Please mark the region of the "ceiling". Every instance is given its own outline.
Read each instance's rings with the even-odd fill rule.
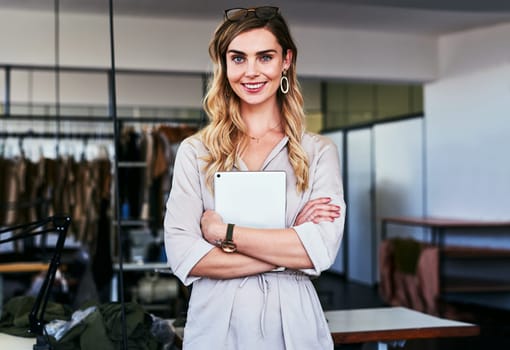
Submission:
[[[221,20],[224,9],[234,7],[250,7],[263,4],[279,6],[290,24],[358,29],[428,35],[438,35],[485,26],[489,26],[510,21],[510,0],[291,0],[267,1],[253,0],[249,1],[239,0],[113,0],[115,14],[142,16],[171,17]],[[61,16],[67,12],[98,13],[108,14],[109,0],[58,0]],[[0,9],[42,10],[53,11],[57,0],[0,0]]]

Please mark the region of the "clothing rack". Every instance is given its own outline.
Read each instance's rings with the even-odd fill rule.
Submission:
[[[152,69],[140,69],[116,68],[115,70],[117,74],[150,75],[161,75],[184,76],[199,76],[207,80],[207,74],[194,71],[185,71],[181,70],[177,71]],[[55,65],[19,64],[0,64],[0,68],[6,71],[21,70],[55,71]],[[87,66],[67,66],[59,66],[59,70],[62,72],[73,72],[96,73],[101,73],[110,74],[112,69],[106,68]]]
[[[32,130],[26,130],[28,131],[12,132],[4,131],[0,132],[0,155],[3,156],[6,148],[5,144],[7,139],[18,139],[18,146],[21,155],[25,156],[25,148],[24,143],[26,139],[55,140],[55,156],[58,157],[61,153],[60,147],[64,140],[74,142],[78,141],[83,142],[85,148],[90,140],[114,140],[114,135],[110,132],[102,132],[98,133],[94,132],[65,132],[61,131],[51,132],[35,132]],[[82,158],[84,155],[84,151],[82,151]],[[42,153],[41,147],[40,149]]]
[[[188,119],[171,117],[116,117],[119,122],[127,123],[131,122],[136,123],[152,123],[173,124],[199,125],[204,121],[200,118],[192,118]],[[60,116],[60,121],[92,123],[112,123],[113,119],[108,116],[101,116],[97,117],[91,116],[79,116]],[[0,117],[0,121],[5,122],[17,120],[36,121],[51,121],[55,122],[55,116],[35,115],[4,115]]]
[[[61,140],[71,140],[75,139],[88,140],[114,140],[116,135],[112,132],[78,132],[58,130],[54,132],[42,131],[34,131],[32,128],[25,131],[0,131],[0,139],[15,138],[20,138],[20,143],[25,139],[55,139],[59,144]],[[196,125],[199,129],[203,119],[190,119],[174,118],[154,117],[149,118],[139,117],[117,117],[118,124],[122,125],[134,123],[146,124],[179,125]],[[113,123],[112,118],[108,117],[74,116],[61,116],[58,123],[65,122],[88,123],[86,124],[97,123],[103,123],[109,126]],[[0,121],[4,123],[11,121],[23,120],[26,121],[44,121],[55,122],[54,116],[30,115],[4,115],[4,118],[0,118]]]
[[[22,139],[27,138],[49,138],[74,139],[113,139],[113,133],[74,133],[58,132],[60,133],[52,132],[35,132],[29,131],[27,132],[0,132],[0,138],[18,138]]]

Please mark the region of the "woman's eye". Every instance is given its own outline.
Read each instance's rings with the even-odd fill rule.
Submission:
[[[272,56],[270,55],[264,55],[260,57],[261,61],[266,62],[268,62],[272,60]]]
[[[244,62],[244,57],[240,56],[233,56],[232,59],[233,62],[237,64]]]

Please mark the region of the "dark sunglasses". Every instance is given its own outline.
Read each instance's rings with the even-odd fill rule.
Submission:
[[[267,6],[260,6],[262,7],[248,8],[233,8],[225,10],[225,18],[232,22],[240,21],[247,17],[251,12],[258,18],[264,20],[269,20],[273,18],[277,15],[279,11],[279,7]]]

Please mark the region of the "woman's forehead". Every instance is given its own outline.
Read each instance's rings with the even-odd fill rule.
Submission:
[[[257,28],[241,33],[234,38],[228,46],[227,51],[233,50],[247,53],[252,52],[259,52],[269,50],[271,49],[276,50],[282,50],[276,38],[272,32],[265,28]]]

